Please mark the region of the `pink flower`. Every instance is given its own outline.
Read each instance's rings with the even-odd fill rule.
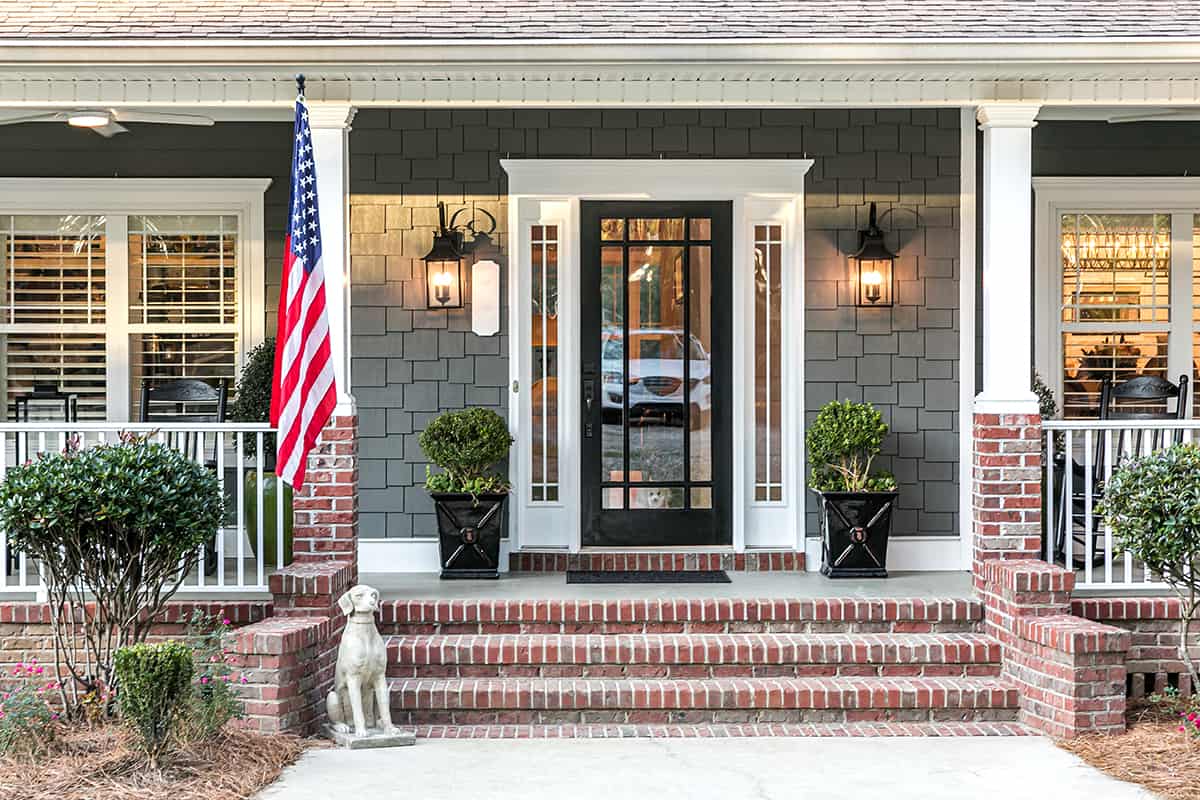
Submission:
[[[231,625],[231,621],[229,618],[225,618],[222,620],[222,624],[226,626]]]
[[[204,676],[200,678],[200,683],[203,685],[207,685],[209,682],[209,678],[208,676]]]

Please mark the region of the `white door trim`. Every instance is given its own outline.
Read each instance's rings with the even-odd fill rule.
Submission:
[[[802,418],[803,400],[803,186],[812,160],[618,159],[505,159],[500,162],[509,178],[510,302],[512,317],[510,344],[510,426],[516,441],[510,461],[510,476],[516,489],[509,519],[513,549],[581,549],[579,506],[579,319],[579,205],[582,200],[732,201],[733,207],[733,352],[752,355],[753,261],[750,225],[769,220],[783,222],[789,240],[784,249],[784,308],[791,327],[784,333],[785,358],[792,371],[784,386],[784,434],[791,450],[783,476],[789,490],[769,526],[752,512],[753,468],[744,422],[752,429],[753,383],[748,358],[735,359],[732,380],[736,390],[731,411],[734,421],[733,462],[736,466],[732,491],[732,540],[735,551],[760,546],[802,548],[804,525]],[[532,503],[526,490],[532,443],[526,422],[532,413],[527,387],[532,386],[530,324],[526,298],[530,297],[530,251],[524,232],[527,224],[564,224],[558,251],[558,441],[560,488],[557,503]]]

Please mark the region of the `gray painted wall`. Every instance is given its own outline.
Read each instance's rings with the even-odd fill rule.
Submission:
[[[363,111],[355,118],[351,149],[354,392],[360,408],[362,536],[431,536],[435,531],[431,505],[421,486],[425,465],[416,441],[419,431],[438,411],[476,405],[505,409],[507,379],[507,314],[500,337],[481,338],[469,333],[469,310],[425,312],[422,256],[429,247],[438,202],[487,208],[502,222],[497,241],[507,252],[505,182],[500,157],[758,157],[815,159],[806,188],[807,414],[834,399],[871,400],[880,407],[893,428],[881,466],[893,468],[902,485],[895,535],[957,535],[959,118],[958,110],[625,110]],[[892,310],[854,309],[849,261],[871,200],[879,202],[890,244],[897,253],[897,305]]]

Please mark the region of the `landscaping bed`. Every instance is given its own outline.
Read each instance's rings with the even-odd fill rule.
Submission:
[[[1089,764],[1117,779],[1138,784],[1168,800],[1194,800],[1200,793],[1200,739],[1181,729],[1181,722],[1176,715],[1147,706],[1130,710],[1127,716],[1128,732],[1118,735],[1090,735],[1060,742],[1059,746],[1079,757]]]
[[[152,769],[125,729],[116,723],[66,728],[49,749],[35,760],[16,756],[0,760],[0,796],[6,800],[241,800],[251,797],[273,781],[315,741],[284,735],[263,735],[229,726],[213,738],[179,747],[160,771]]]

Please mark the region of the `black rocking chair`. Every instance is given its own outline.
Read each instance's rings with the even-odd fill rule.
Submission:
[[[1104,565],[1106,556],[1101,515],[1096,512],[1096,505],[1103,495],[1106,457],[1115,465],[1122,453],[1137,454],[1152,452],[1182,441],[1182,430],[1145,429],[1136,427],[1138,421],[1181,420],[1186,416],[1189,378],[1182,374],[1177,385],[1157,376],[1141,375],[1115,386],[1108,377],[1102,382],[1099,411],[1100,421],[1130,421],[1130,426],[1107,435],[1103,430],[1094,433],[1091,473],[1068,453],[1055,455],[1053,491],[1056,497],[1054,557],[1057,563],[1065,565],[1068,530],[1072,540],[1071,559],[1073,568],[1083,568],[1087,561],[1087,494],[1090,481],[1092,504],[1091,524],[1092,542],[1090,557],[1094,566]],[[1068,459],[1071,479],[1069,488],[1067,479]]]
[[[153,386],[147,379],[142,381],[138,416],[141,422],[167,421],[172,422],[226,422],[228,402],[228,379],[221,378],[215,387],[203,381],[194,379],[181,379]],[[202,434],[195,431],[169,431],[164,434],[165,443],[198,461],[203,458],[205,468],[217,471],[217,451],[220,446],[219,437],[213,437],[211,458],[204,458]],[[217,552],[214,540],[204,545],[205,574],[211,576],[217,572]]]

